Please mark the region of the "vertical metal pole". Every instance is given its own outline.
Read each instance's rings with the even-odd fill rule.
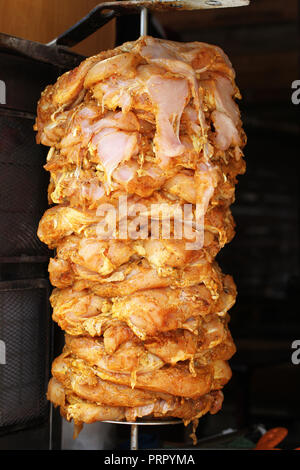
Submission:
[[[147,35],[148,27],[148,12],[147,8],[143,7],[141,10],[140,17],[140,36],[145,36]]]
[[[130,449],[133,450],[138,450],[138,425],[132,424],[131,427],[131,432]]]

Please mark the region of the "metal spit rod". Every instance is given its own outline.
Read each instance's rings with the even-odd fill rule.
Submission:
[[[131,450],[138,450],[138,425],[134,424],[132,424],[131,427],[130,447]]]
[[[148,31],[148,11],[146,7],[143,7],[140,12],[140,36],[146,36]],[[134,424],[131,424],[130,448],[132,450],[138,450],[138,425]]]
[[[146,7],[143,7],[140,12],[140,36],[146,36],[148,31],[148,11]],[[134,424],[131,424],[130,448],[132,450],[138,450],[138,425]]]
[[[141,9],[140,16],[140,36],[146,36],[148,31],[148,11],[146,7],[144,7]]]

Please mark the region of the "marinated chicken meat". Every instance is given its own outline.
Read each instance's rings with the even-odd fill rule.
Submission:
[[[160,399],[154,395],[151,402],[146,391],[142,394],[131,388],[118,385],[117,388],[111,388],[109,382],[103,382],[100,386],[99,381],[90,386],[76,382],[76,374],[75,379],[71,386],[63,385],[66,381],[64,376],[60,381],[54,378],[50,379],[48,390],[48,399],[52,401],[55,406],[60,406],[61,413],[65,418],[69,420],[73,419],[75,424],[80,428],[83,422],[90,423],[97,421],[112,420],[120,421],[123,420],[134,421],[138,418],[146,416],[152,416],[160,418],[171,416],[181,418],[187,423],[200,417],[209,412],[213,414],[217,413],[221,408],[223,400],[223,395],[220,390],[214,391],[204,395],[197,399],[189,399],[170,397]],[[118,402],[114,398],[115,393],[118,393],[120,406],[105,405],[106,400],[101,397],[99,402],[100,391],[105,392],[101,394],[110,397],[112,402]],[[132,406],[141,401],[142,405]],[[88,399],[80,397],[81,395],[88,396]],[[130,406],[122,406],[123,402]],[[72,390],[76,388],[76,393]],[[141,396],[140,400],[136,398]]]
[[[132,421],[144,417],[159,418],[176,417],[188,424],[209,412],[213,415],[222,407],[223,398],[222,389],[232,376],[228,362],[236,350],[228,326],[230,309],[235,302],[236,288],[231,276],[223,274],[215,259],[219,251],[233,239],[235,226],[229,206],[234,202],[237,176],[246,172],[242,149],[246,141],[236,100],[240,98],[233,68],[226,54],[218,47],[198,42],[184,44],[145,36],[87,59],[46,88],[39,101],[35,126],[37,142],[50,147],[45,168],[50,174],[48,193],[49,204],[56,204],[45,212],[39,224],[38,237],[56,252],[49,264],[50,281],[55,288],[50,297],[54,319],[65,332],[65,345],[61,355],[53,362],[47,397],[67,420],[74,420],[76,435],[84,423],[107,420]]]

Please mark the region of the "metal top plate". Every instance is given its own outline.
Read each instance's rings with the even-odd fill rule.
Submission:
[[[146,7],[152,10],[171,9],[178,9],[199,10],[204,9],[225,8],[246,6],[250,4],[250,0],[131,0],[126,3],[134,5],[141,7]]]

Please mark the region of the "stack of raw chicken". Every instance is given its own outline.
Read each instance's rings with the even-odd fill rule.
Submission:
[[[51,296],[53,318],[66,333],[64,351],[53,363],[48,397],[68,420],[74,419],[75,425],[105,420],[134,420],[139,417],[178,417],[189,423],[208,412],[215,413],[221,408],[223,397],[221,390],[231,377],[228,361],[236,351],[228,327],[228,311],[235,302],[236,290],[232,277],[223,274],[214,259],[218,252],[234,236],[234,223],[229,207],[234,200],[235,178],[245,170],[242,149],[245,143],[239,111],[234,99],[239,97],[231,64],[225,54],[217,47],[201,43],[184,44],[143,37],[138,40],[89,58],[74,70],[61,76],[56,84],[48,86],[40,99],[36,124],[37,141],[51,147],[45,167],[50,173],[49,202],[57,204],[46,212],[40,222],[38,233],[40,239],[57,252],[49,265],[50,279],[55,288]],[[174,237],[178,212],[185,204],[193,208],[189,236]],[[127,201],[127,229],[121,235],[121,201]],[[169,237],[162,236],[167,212],[171,222]],[[158,234],[153,232],[150,219],[158,221]],[[198,224],[196,214],[198,208],[203,216]],[[202,243],[195,243],[202,231]],[[161,207],[168,208],[162,216]]]

